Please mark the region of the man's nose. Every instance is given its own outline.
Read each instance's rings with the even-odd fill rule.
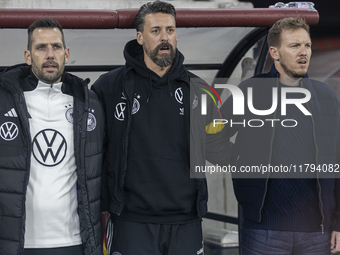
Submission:
[[[52,46],[49,45],[47,48],[47,59],[54,59],[55,55],[54,57],[54,54]]]
[[[300,55],[307,55],[307,50],[305,46],[301,47]]]
[[[167,30],[166,32],[165,30],[161,32],[161,38],[162,42],[168,42],[169,40],[169,36],[167,32]]]

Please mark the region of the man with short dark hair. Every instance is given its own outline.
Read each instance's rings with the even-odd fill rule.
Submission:
[[[190,97],[190,78],[195,76],[183,68],[184,57],[176,47],[177,41],[175,17],[175,8],[169,3],[156,1],[142,6],[134,19],[138,38],[127,43],[124,50],[126,65],[101,76],[92,87],[102,100],[106,113],[108,139],[107,152],[104,162],[102,192],[102,211],[109,211],[114,225],[112,245],[108,247],[109,253],[127,255],[177,254],[175,255],[203,254],[201,220],[207,209],[207,191],[206,180],[190,178],[190,112],[200,112]],[[205,123],[201,127],[204,132]]]
[[[243,210],[244,221],[242,225],[240,249],[243,255],[323,255],[340,251],[340,210],[340,184],[338,176],[332,169],[340,164],[340,112],[336,94],[330,87],[318,81],[309,79],[307,75],[311,54],[311,42],[308,25],[301,18],[286,18],[276,22],[269,31],[268,38],[269,51],[274,63],[269,73],[260,74],[242,82],[239,86],[248,102],[243,115],[233,115],[233,103],[236,98],[229,97],[220,110],[223,118],[233,121],[234,125],[225,125],[222,131],[224,141],[238,133],[233,147],[232,164],[238,167],[238,172],[233,174],[233,184],[236,197]],[[263,166],[279,169],[286,167],[291,168],[291,172],[267,171],[263,174],[241,173],[242,169]],[[304,97],[301,91],[310,92],[311,98],[302,102]],[[322,166],[330,167],[322,172],[314,169]],[[244,120],[247,124],[249,120],[257,120],[246,126],[240,125]],[[283,91],[290,91],[282,97]],[[262,121],[263,125],[253,127]],[[285,102],[285,96],[290,100]],[[291,102],[301,102],[296,105]],[[276,110],[270,110],[277,105]],[[253,109],[249,109],[252,103]],[[264,114],[265,109],[268,113]]]
[[[27,65],[12,68],[0,75],[0,138],[0,230],[0,254],[13,255],[88,255],[101,254],[100,212],[100,186],[104,131],[103,109],[96,95],[88,89],[88,81],[64,72],[65,64],[69,61],[70,51],[66,46],[61,25],[55,19],[42,19],[34,22],[28,29],[28,45],[24,54]]]

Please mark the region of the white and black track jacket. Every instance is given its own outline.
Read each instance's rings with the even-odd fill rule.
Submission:
[[[30,174],[30,169],[32,149],[32,141],[29,123],[29,117],[23,91],[34,84],[31,79],[31,68],[27,66],[21,66],[0,75],[0,231],[0,255],[22,255],[24,250],[25,214],[25,207],[27,187]],[[88,90],[87,83],[79,78],[70,74],[64,73],[62,78],[63,84],[62,92],[73,96],[73,110],[72,114],[74,138],[74,148],[75,162],[77,169],[78,208],[80,225],[80,232],[85,254],[90,255],[101,254],[100,217],[100,189],[104,133],[104,114],[100,103],[94,92]]]

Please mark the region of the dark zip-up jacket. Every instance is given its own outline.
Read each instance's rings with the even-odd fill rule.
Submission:
[[[31,73],[31,66],[21,66],[0,75],[0,126],[1,131],[0,144],[0,255],[23,255],[24,247],[25,219],[25,200],[30,171],[30,164],[32,149],[29,121],[30,117],[25,103],[25,99],[21,85]],[[75,155],[78,179],[77,183],[78,197],[78,209],[80,224],[80,233],[85,255],[101,255],[100,208],[100,190],[104,132],[104,119],[102,107],[97,97],[87,86],[88,82],[70,74],[64,73],[62,78],[63,84],[63,92],[68,93],[74,97],[73,112],[73,122]],[[96,122],[94,130],[93,117],[90,128],[88,125],[89,109],[92,109],[91,113],[94,117]]]
[[[114,70],[100,77],[92,87],[103,103],[106,115],[108,142],[104,164],[102,180],[102,211],[108,211],[112,214],[119,216],[124,208],[124,188],[125,176],[127,169],[127,158],[129,139],[129,135],[131,123],[134,99],[135,86],[139,85],[139,79],[148,79],[150,82],[150,91],[149,96],[152,96],[152,82],[156,74],[149,70],[139,59],[143,55],[143,50],[136,40],[132,40],[125,45],[124,56],[127,62],[124,67]],[[189,113],[192,117],[197,116],[197,125],[190,125],[188,118],[186,126],[186,131],[188,139],[190,151],[194,157],[196,162],[190,164],[205,165],[205,159],[203,154],[205,143],[204,139],[195,139],[192,134],[196,132],[198,136],[205,137],[205,119],[200,116],[200,108],[195,103],[195,107],[187,107],[194,104],[194,93],[190,93],[190,78],[195,76],[185,70],[183,65],[184,57],[177,49],[174,62],[168,73],[164,76],[157,83],[164,82],[168,84],[169,88],[169,93],[171,93],[171,83],[176,82],[182,84],[183,90],[183,98],[191,99],[190,103],[183,104],[184,112]],[[207,187],[205,178],[197,178],[195,181],[197,189],[196,207],[198,216],[201,218],[207,211]],[[124,119],[122,121],[117,121],[116,117]],[[125,103],[120,103],[123,99]],[[143,149],[142,143],[140,148]]]
[[[265,119],[275,119],[275,112],[270,115],[263,116],[255,115],[249,111],[247,103],[244,106],[245,111],[244,115],[233,115],[233,99],[231,96],[223,105],[221,109],[222,117],[228,121],[239,122],[246,121],[246,127],[240,124],[230,127],[230,123],[219,134],[225,142],[237,132],[237,136],[235,142],[231,161],[233,165],[238,167],[243,166],[254,166],[267,165],[271,164],[271,160],[273,141],[275,130],[275,125],[280,125],[280,122],[274,122],[273,126]],[[306,104],[307,110],[311,112],[312,116],[313,129],[316,157],[315,161],[316,165],[331,164],[335,167],[340,163],[340,112],[337,97],[334,91],[326,85],[318,81],[309,79],[307,75],[301,81],[302,87],[308,90],[311,94],[311,99]],[[322,217],[320,224],[321,230],[333,227],[333,230],[340,231],[340,225],[339,219],[340,215],[340,186],[339,173],[333,172],[317,172],[317,187],[319,198],[319,207]],[[243,216],[249,220],[257,222],[261,222],[261,211],[264,203],[267,190],[267,185],[270,174],[266,174],[261,178],[234,178],[237,175],[233,175],[233,182],[236,197],[243,210]],[[243,92],[246,103],[248,97],[247,88],[253,87],[253,104],[255,109],[264,110],[270,109],[272,104],[272,89],[278,87],[279,79],[279,74],[273,65],[271,72],[264,74],[260,74],[241,83],[239,87]],[[262,127],[248,127],[247,121],[252,119],[260,119],[266,124]],[[228,157],[225,157],[226,161],[223,161],[221,157],[219,159],[215,158],[212,163],[219,163],[228,164]],[[258,125],[259,123],[252,122],[253,125]]]

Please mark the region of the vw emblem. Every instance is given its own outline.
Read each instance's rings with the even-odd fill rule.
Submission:
[[[55,166],[62,162],[66,155],[67,148],[67,144],[66,140],[63,135],[59,132],[55,130],[51,129],[46,129],[37,133],[33,140],[32,150],[34,158],[42,165],[49,167]]]
[[[178,103],[183,104],[183,92],[181,87],[180,87],[176,89],[175,94],[175,99],[176,99]]]
[[[125,120],[124,119],[124,112],[126,107],[126,103],[124,102],[120,102],[122,103],[118,103],[115,108],[115,111],[114,115],[116,118],[117,119],[121,121]]]
[[[16,124],[12,122],[6,122],[2,124],[0,128],[0,134],[1,138],[5,140],[5,141],[9,141],[13,140],[17,137],[19,132],[18,128]]]

